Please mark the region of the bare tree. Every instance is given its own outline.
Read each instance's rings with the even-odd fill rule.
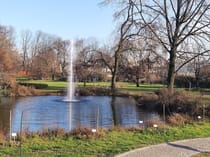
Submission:
[[[208,0],[159,0],[150,0],[146,1],[140,0],[121,0],[117,1],[124,8],[119,11],[124,13],[125,9],[125,5],[128,8],[132,8],[129,17],[133,21],[141,27],[144,25],[152,32],[156,41],[160,43],[160,44],[169,55],[168,75],[167,79],[169,92],[173,94],[174,81],[176,72],[192,60],[200,55],[207,53],[210,49],[209,46],[206,46],[209,41],[210,29],[209,30],[210,22],[210,17],[209,13],[210,7],[210,1]],[[194,53],[191,51],[187,51],[183,49],[186,45],[191,43],[196,44],[203,46],[203,51],[198,53]],[[183,64],[176,68],[176,63],[177,59],[182,59],[182,56],[188,55],[192,56],[183,62]]]
[[[99,63],[98,65],[96,54],[95,51],[97,46],[97,42],[96,41],[92,42],[91,43],[91,39],[87,39],[89,40],[78,40],[76,45],[77,49],[77,58],[75,62],[76,65],[77,77],[80,81],[83,81],[85,87],[87,81],[93,79],[93,78],[97,78],[98,74],[98,70],[100,67]]]
[[[14,42],[14,32],[13,28],[5,26],[0,25],[0,88],[5,88],[3,89],[12,88],[15,86],[16,82],[12,74],[16,74],[16,73],[19,69],[19,56],[17,52],[17,49]],[[3,94],[8,94],[6,93],[5,93]]]
[[[70,45],[70,41],[66,40],[62,40],[61,38],[57,38],[54,42],[54,50],[57,55],[57,59],[60,66],[61,74],[62,79],[67,77],[67,73],[66,68],[68,63],[67,58],[68,48]]]
[[[22,58],[22,70],[26,72],[26,74],[29,70],[29,52],[31,48],[31,44],[32,34],[30,31],[23,31],[21,34],[21,43],[22,55],[21,60]]]
[[[3,26],[0,25],[0,72],[3,73],[9,73],[15,70],[15,64],[17,59],[16,48],[13,39],[13,34],[14,32],[12,28],[11,27],[7,27]],[[17,64],[16,66],[18,66]]]
[[[202,78],[201,78],[203,70],[204,71],[206,70],[202,69],[207,65],[209,64],[209,58],[210,60],[209,56],[199,56],[192,61],[192,65],[195,77],[195,84],[196,88],[198,88],[201,86],[199,85]]]
[[[31,71],[34,76],[39,79],[46,78],[44,79],[49,78],[54,79],[58,69],[59,69],[59,65],[56,52],[54,48],[55,47],[54,44],[57,37],[41,32],[38,32],[34,39],[34,44],[32,48],[32,59],[31,57],[32,62],[32,66]]]
[[[125,2],[127,1],[124,0],[120,1],[113,1],[114,2],[118,3],[123,7],[120,11],[115,13],[114,16],[115,19],[120,20],[120,25],[118,29],[119,30],[118,32],[116,41],[118,41],[114,44],[115,46],[113,47],[114,57],[114,65],[111,71],[112,74],[111,87],[114,92],[115,88],[116,80],[119,69],[118,70],[119,64],[119,60],[123,52],[125,52],[130,49],[131,49],[132,46],[130,41],[135,40],[136,36],[141,36],[141,29],[142,31],[145,27],[146,26],[142,25],[136,21],[132,15],[135,8],[135,6],[131,4],[131,1]],[[101,3],[103,4],[113,2],[109,0],[106,0]],[[127,5],[122,5],[125,4]]]

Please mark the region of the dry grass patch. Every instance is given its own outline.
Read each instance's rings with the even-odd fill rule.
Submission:
[[[172,114],[174,115],[168,117],[168,121],[171,125],[176,126],[183,126],[188,123],[192,122],[192,119],[187,115],[175,113],[176,114]]]

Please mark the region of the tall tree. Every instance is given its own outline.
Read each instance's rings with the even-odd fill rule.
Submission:
[[[40,79],[45,78],[50,78],[54,79],[58,69],[59,69],[59,65],[56,52],[54,48],[55,40],[57,39],[56,37],[42,32],[38,32],[36,36],[35,36],[33,48],[31,52],[32,52],[32,74],[38,78]]]
[[[119,61],[122,54],[122,53],[127,51],[132,48],[132,43],[131,41],[135,40],[136,35],[137,36],[141,36],[141,29],[142,31],[145,27],[144,25],[140,25],[137,23],[136,22],[132,16],[133,10],[134,10],[134,6],[132,5],[127,5],[126,1],[124,0],[120,1],[114,1],[112,2],[116,2],[122,4],[126,3],[126,5],[120,5],[124,7],[118,12],[114,13],[114,17],[116,20],[120,20],[117,37],[115,41],[115,45],[113,48],[114,56],[114,64],[112,69],[111,70],[112,75],[111,84],[111,88],[113,92],[115,89],[116,84],[116,80],[119,69]],[[102,4],[106,4],[106,2],[110,3],[112,0],[106,0],[102,2]],[[138,28],[137,26],[138,24]]]
[[[66,78],[67,77],[67,73],[66,69],[68,62],[67,58],[68,52],[68,50],[70,46],[70,41],[66,40],[62,40],[61,38],[57,38],[54,42],[54,50],[57,55],[57,59],[60,66],[61,76],[62,78]]]
[[[13,34],[14,32],[12,28],[11,27],[7,27],[0,25],[0,72],[3,73],[8,73],[14,71],[15,64],[17,59],[16,48],[13,39]]]
[[[78,40],[76,44],[77,50],[77,57],[75,63],[76,61],[76,68],[77,74],[76,72],[77,78],[81,81],[83,81],[84,85],[85,86],[86,86],[86,82],[89,80],[97,78],[98,72],[101,66],[98,64],[97,59],[95,51],[97,48],[98,47],[97,42],[95,39],[90,39],[86,40]]]
[[[23,31],[21,34],[21,41],[22,57],[22,70],[26,72],[30,71],[29,70],[29,52],[31,48],[31,44],[32,34],[30,31]]]
[[[128,9],[132,7],[129,20],[136,21],[132,23],[141,27],[144,25],[153,33],[155,39],[164,49],[168,53],[169,57],[168,74],[167,80],[169,93],[173,93],[174,81],[176,72],[189,62],[200,55],[209,52],[210,49],[207,43],[209,42],[210,26],[210,16],[209,12],[210,8],[210,0],[150,0],[146,1],[142,0],[121,0],[117,1],[124,8],[119,11],[124,12],[126,7]],[[204,46],[202,52],[194,53],[191,51],[193,50],[187,51],[183,49],[186,45],[191,43],[196,44]],[[176,63],[177,59],[189,54],[192,55],[183,64],[176,68]]]

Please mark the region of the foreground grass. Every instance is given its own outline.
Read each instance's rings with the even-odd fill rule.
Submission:
[[[151,128],[143,131],[139,129],[133,129],[127,130],[119,129],[115,129],[111,131],[100,131],[101,137],[97,137],[93,135],[89,138],[85,138],[85,136],[78,136],[81,138],[77,138],[74,136],[58,136],[56,137],[51,135],[49,136],[42,136],[34,135],[24,140],[22,144],[22,155],[25,156],[62,156],[71,157],[95,156],[113,156],[116,154],[124,152],[133,149],[153,144],[161,143],[167,141],[173,141],[177,140],[193,138],[202,137],[210,137],[210,123],[197,123],[193,124],[189,124],[183,127],[171,127],[155,129]],[[4,143],[3,145],[0,145],[0,156],[13,156],[11,157],[19,156],[20,151],[19,144]]]

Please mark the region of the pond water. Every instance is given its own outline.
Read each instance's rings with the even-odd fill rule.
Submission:
[[[36,131],[49,128],[51,129],[56,128],[63,128],[68,131],[78,126],[95,128],[102,127],[107,128],[112,127],[115,125],[126,127],[133,126],[138,126],[141,119],[143,121],[155,119],[160,119],[159,113],[145,111],[137,106],[135,101],[133,98],[123,97],[96,96],[77,97],[78,101],[73,103],[63,102],[64,97],[60,96],[36,96],[34,97],[24,97],[16,99],[12,98],[2,98],[0,105],[0,130],[6,133],[8,133],[10,129],[10,118],[11,120],[11,128],[12,132],[19,132],[22,126],[22,130]]]

